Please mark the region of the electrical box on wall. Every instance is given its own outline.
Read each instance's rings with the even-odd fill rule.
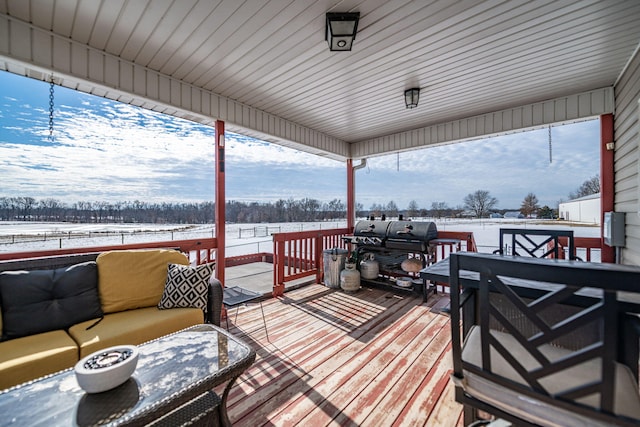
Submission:
[[[609,246],[616,247],[621,247],[625,245],[625,217],[623,212],[605,212],[604,216],[603,233],[604,243]]]

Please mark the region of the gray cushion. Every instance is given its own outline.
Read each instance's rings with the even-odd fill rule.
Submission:
[[[0,273],[0,301],[3,323],[2,340],[6,340],[39,333],[61,329],[66,329],[79,322],[101,317],[102,313],[98,291],[97,267],[95,262],[88,262],[52,270],[8,271]]]
[[[541,400],[519,394],[492,381],[465,370],[462,385],[466,392],[501,409],[538,425],[570,427],[603,426],[610,424],[598,420],[573,413],[563,408],[552,406]],[[600,379],[601,359],[596,358],[557,372],[540,380],[541,385],[551,394],[559,393],[565,390],[591,383]],[[637,383],[628,367],[616,362],[615,371],[614,413],[634,419],[640,419],[640,396]],[[521,345],[513,336],[507,333],[492,330],[491,334],[530,372],[541,366]],[[462,355],[463,362],[482,367],[481,346],[481,330],[479,326],[473,326],[465,339]],[[491,345],[491,373],[524,385],[525,381]],[[572,351],[546,343],[538,348],[549,360],[555,361],[570,355]],[[590,406],[599,411],[599,395],[593,394],[577,400],[581,404]]]

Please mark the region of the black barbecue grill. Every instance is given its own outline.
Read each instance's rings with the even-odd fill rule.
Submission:
[[[409,277],[416,280],[418,276],[402,270],[401,265],[403,261],[409,258],[419,258],[424,268],[429,262],[429,242],[437,237],[438,232],[435,223],[431,222],[411,221],[397,221],[363,220],[357,222],[352,236],[344,236],[344,240],[351,244],[359,259],[363,259],[366,253],[372,253],[379,266],[380,273],[378,279],[368,280],[362,280],[363,284],[377,285],[396,289],[401,288],[395,284],[398,277]],[[428,288],[425,281],[415,280],[413,291],[421,293],[426,301]]]

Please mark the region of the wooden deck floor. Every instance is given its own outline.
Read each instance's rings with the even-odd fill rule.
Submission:
[[[461,414],[462,407],[454,401],[452,384],[448,377],[451,371],[451,345],[449,317],[437,311],[448,304],[448,296],[434,296],[424,305],[419,298],[394,295],[384,291],[365,288],[354,294],[348,294],[318,285],[311,285],[262,302],[269,332],[267,340],[258,303],[241,309],[235,319],[235,309],[230,310],[230,330],[255,348],[258,354],[254,365],[239,378],[232,390],[227,405],[231,420],[235,426],[450,426],[462,425]]]

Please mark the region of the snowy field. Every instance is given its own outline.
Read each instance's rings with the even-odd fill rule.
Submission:
[[[89,224],[0,221],[0,252],[16,252],[127,244],[207,238],[215,237],[214,224],[197,225],[171,224]],[[346,222],[331,222],[248,224],[228,224],[226,228],[226,256],[232,256],[263,252],[273,252],[271,233],[341,228],[346,226]]]
[[[212,224],[203,225],[135,224],[82,224],[60,223],[18,222],[0,222],[0,252],[16,252],[79,247],[101,246],[159,241],[166,241],[214,237],[214,228]],[[479,252],[491,252],[498,248],[499,228],[504,227],[573,230],[576,237],[599,237],[601,228],[592,224],[580,224],[549,220],[497,219],[469,220],[449,219],[434,220],[439,231],[458,231],[473,232]],[[226,228],[226,256],[242,255],[260,252],[273,252],[271,234],[279,232],[287,232],[342,228],[346,226],[346,221],[323,222],[250,224],[228,224]]]

